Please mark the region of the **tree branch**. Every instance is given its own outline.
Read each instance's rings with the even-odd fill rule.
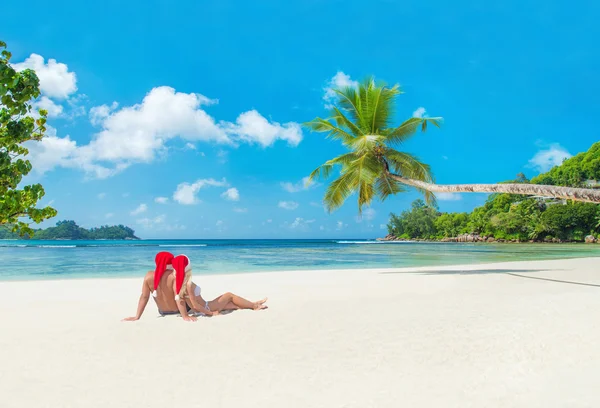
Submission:
[[[600,190],[595,189],[577,188],[559,186],[530,184],[521,183],[517,184],[465,184],[443,185],[434,184],[408,178],[389,172],[389,166],[386,165],[386,170],[391,178],[403,184],[436,193],[471,193],[475,192],[488,193],[501,193],[525,195],[564,199],[568,199],[576,201],[595,203],[600,203]]]

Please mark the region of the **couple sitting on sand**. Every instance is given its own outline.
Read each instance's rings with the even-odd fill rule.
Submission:
[[[150,271],[145,276],[136,315],[122,320],[131,321],[139,320],[147,304],[151,293],[155,299],[159,312],[162,316],[176,314],[180,314],[185,321],[196,321],[195,313],[207,316],[214,316],[225,310],[249,309],[260,310],[267,308],[265,304],[266,298],[256,302],[252,302],[228,292],[211,301],[206,301],[202,298],[200,287],[191,280],[191,263],[188,257],[184,255],[175,256],[168,252],[159,252],[155,258],[156,268],[154,272]]]

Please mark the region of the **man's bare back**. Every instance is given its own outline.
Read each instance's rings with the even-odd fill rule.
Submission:
[[[179,313],[177,303],[174,298],[173,289],[175,278],[174,274],[172,270],[167,270],[162,276],[156,291],[156,297],[154,298],[160,314],[170,314]],[[150,271],[145,275],[142,287],[142,292],[138,304],[138,309],[136,315],[122,320],[133,321],[139,320],[154,289],[154,271]],[[182,316],[188,320],[195,320],[187,316]]]
[[[157,289],[157,295],[154,299],[160,312],[173,313],[178,312],[177,304],[174,298],[173,291],[174,279],[175,279],[173,271],[167,270],[162,276]],[[144,278],[144,285],[148,287],[149,293],[152,293],[154,286],[154,271],[149,271]]]

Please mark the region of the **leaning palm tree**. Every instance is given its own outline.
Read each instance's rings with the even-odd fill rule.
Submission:
[[[550,197],[600,203],[600,190],[520,183],[436,185],[430,167],[411,154],[395,149],[420,130],[424,133],[429,125],[440,127],[441,117],[413,117],[396,127],[391,126],[395,111],[395,98],[402,93],[398,84],[391,87],[376,82],[373,78],[368,78],[356,87],[349,87],[334,90],[337,100],[327,119],[317,118],[304,125],[316,132],[326,132],[329,138],[338,140],[350,151],[328,161],[313,171],[309,177],[310,182],[320,178],[325,179],[330,177],[335,167],[340,167],[340,175],[328,186],[324,199],[324,203],[329,212],[339,208],[351,194],[357,192],[359,213],[376,198],[384,200],[390,195],[406,191],[407,187],[412,187],[423,193],[428,203],[433,205],[436,192],[449,193],[475,192],[494,193],[504,193]]]

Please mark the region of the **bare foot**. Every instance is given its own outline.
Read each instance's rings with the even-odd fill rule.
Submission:
[[[254,310],[263,310],[268,308],[268,306],[264,305],[268,299],[269,298],[264,298],[254,303]]]

